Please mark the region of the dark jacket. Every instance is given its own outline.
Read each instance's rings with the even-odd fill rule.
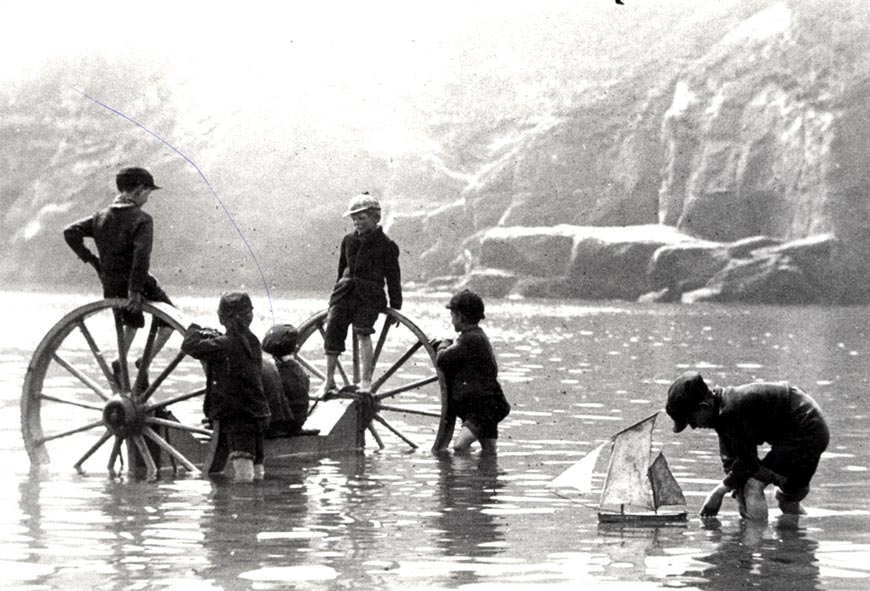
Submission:
[[[148,275],[153,241],[153,221],[151,216],[139,207],[133,206],[122,207],[110,206],[88,217],[71,224],[64,229],[64,237],[67,243],[82,261],[89,263],[97,257],[84,245],[84,238],[89,237],[94,240],[98,254],[102,274],[109,282],[128,281],[130,292],[142,292]]]
[[[205,415],[214,419],[256,420],[270,418],[269,405],[263,390],[262,377],[262,356],[260,343],[255,335],[249,331],[241,334],[222,334],[210,329],[204,329],[192,324],[186,333],[181,346],[183,352],[206,363],[207,383],[206,388]]]
[[[280,377],[284,395],[294,416],[294,422],[292,426],[296,428],[301,428],[307,417],[310,400],[309,394],[310,386],[310,379],[300,364],[295,359],[287,358],[285,359],[276,359],[275,363]]]
[[[723,482],[731,488],[739,488],[762,467],[756,448],[765,443],[770,444],[772,451],[780,447],[791,453],[818,457],[828,444],[828,429],[820,409],[813,399],[798,388],[785,383],[752,383],[736,387],[714,388],[713,392],[718,402],[718,412],[714,426],[719,438],[720,453],[726,477]]]
[[[365,303],[381,310],[387,307],[387,299],[384,293],[385,282],[389,296],[389,306],[397,310],[401,309],[402,303],[401,275],[399,263],[399,249],[395,242],[386,236],[379,225],[375,230],[362,236],[353,231],[342,238],[338,269],[338,278],[328,303],[332,305],[344,300],[352,300],[352,295]]]
[[[480,398],[491,396],[503,396],[502,389],[497,379],[498,373],[498,365],[486,334],[478,325],[461,332],[455,341],[447,347],[439,347],[436,356],[436,365],[443,370],[451,400],[460,404],[465,404]]]

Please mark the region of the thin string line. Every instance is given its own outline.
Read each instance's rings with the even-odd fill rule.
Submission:
[[[253,260],[262,281],[267,297],[270,313],[274,326],[275,322],[273,305],[270,291],[264,273],[251,245],[223,202],[202,171],[192,160],[177,148],[161,137],[131,117],[76,88],[71,89],[100,106],[119,116],[140,128],[172,150],[193,167],[202,179],[240,237]]]

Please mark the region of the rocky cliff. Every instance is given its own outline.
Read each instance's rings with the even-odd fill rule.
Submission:
[[[471,181],[458,201],[432,212],[397,218],[391,232],[420,251],[422,276],[459,275],[459,282],[498,295],[512,293],[592,298],[705,299],[782,303],[870,301],[870,199],[868,92],[870,67],[870,5],[860,1],[828,3],[794,1],[774,3],[735,24],[694,59],[653,70],[650,66],[598,89],[579,104],[528,124],[521,139]],[[649,223],[663,226],[651,234]]]
[[[865,0],[731,0],[702,6],[684,1],[661,7],[662,20],[613,21],[613,15],[545,22],[537,69],[506,68],[483,51],[419,111],[427,137],[422,146],[391,154],[370,152],[363,131],[353,124],[328,131],[283,105],[282,95],[253,93],[247,103],[220,110],[192,89],[172,85],[161,63],[62,62],[35,78],[0,89],[0,150],[4,245],[0,276],[8,285],[93,285],[92,272],[73,258],[60,237],[63,224],[89,214],[112,198],[114,170],[127,164],[147,164],[165,189],[148,204],[156,223],[155,274],[177,289],[232,287],[326,290],[332,282],[338,238],[348,227],[338,215],[350,194],[370,189],[387,205],[386,228],[401,246],[404,279],[420,289],[451,289],[468,284],[490,295],[695,301],[710,300],[786,303],[870,301],[870,208],[867,157],[870,152],[870,7]],[[119,109],[116,114],[81,95],[78,88]]]

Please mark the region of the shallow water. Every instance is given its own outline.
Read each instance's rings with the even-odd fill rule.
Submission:
[[[304,461],[255,485],[240,485],[203,478],[163,476],[156,484],[109,478],[98,469],[83,477],[56,461],[48,470],[32,472],[21,442],[18,400],[28,360],[45,332],[66,312],[91,298],[73,295],[0,293],[4,331],[0,335],[0,455],[4,477],[0,483],[0,587],[7,589],[538,589],[548,591],[577,588],[640,589],[675,587],[694,589],[866,589],[870,583],[870,504],[866,494],[870,456],[866,403],[870,365],[868,308],[796,308],[563,303],[519,301],[489,302],[484,326],[498,352],[502,380],[514,410],[501,427],[498,458],[435,456],[425,451],[435,426],[406,425],[422,445],[413,453],[396,438],[386,437],[387,449]],[[758,379],[789,379],[807,389],[825,409],[834,435],[806,501],[811,513],[794,524],[782,521],[774,509],[769,525],[747,526],[737,518],[735,502],[727,498],[719,519],[705,524],[694,516],[720,474],[714,434],[702,431],[673,435],[664,417],[654,433],[687,497],[691,517],[686,525],[659,527],[599,527],[594,511],[574,498],[561,498],[544,485],[604,438],[661,407],[667,383],[686,368],[697,368],[714,383],[736,384]],[[449,336],[450,326],[441,298],[411,296],[404,310],[429,336]],[[322,305],[317,299],[299,297],[272,302],[276,321],[298,323]],[[175,298],[190,319],[213,325],[213,298]],[[256,300],[255,332],[261,335],[273,319],[268,301]]]

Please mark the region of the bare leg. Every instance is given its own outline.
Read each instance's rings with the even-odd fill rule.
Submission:
[[[480,439],[481,448],[482,454],[497,454],[497,439],[492,438]]]
[[[150,359],[144,361],[146,368],[167,343],[173,332],[173,328],[169,326],[164,326],[158,329],[152,348]]]
[[[371,387],[373,372],[373,347],[372,340],[370,335],[359,335],[360,358],[361,366],[361,372],[360,391],[369,391]]]
[[[134,340],[138,330],[136,327],[128,326],[124,326],[124,344],[123,342],[124,349],[123,353],[125,358],[129,352],[133,341]]]
[[[324,393],[335,388],[335,384],[334,377],[337,365],[338,355],[334,354],[326,354],[326,377],[322,389]]]
[[[763,521],[767,522],[768,516],[768,509],[764,493],[765,483],[754,478],[750,478],[747,482],[742,491],[738,491],[737,498],[741,517],[752,520]]]
[[[477,440],[477,436],[469,429],[463,425],[454,443],[453,448],[455,452],[465,452],[469,451],[471,445]]]
[[[807,513],[800,501],[796,501],[788,500],[779,489],[776,492],[776,497],[779,507],[783,514],[792,515],[806,515]]]

